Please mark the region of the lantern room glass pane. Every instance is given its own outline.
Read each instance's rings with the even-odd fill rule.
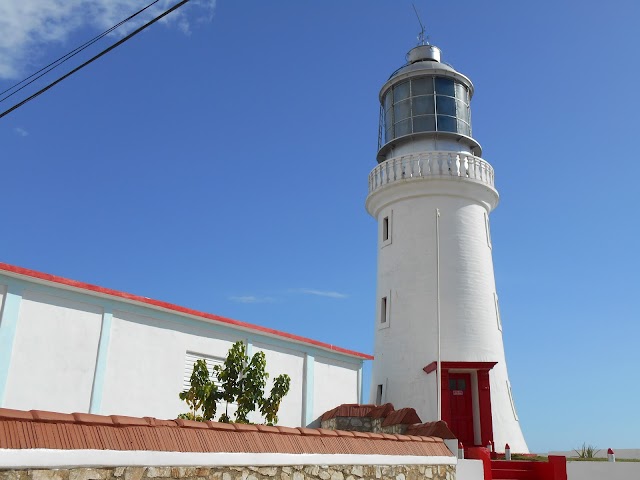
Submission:
[[[456,116],[456,104],[455,98],[438,95],[436,101],[437,113],[440,114],[448,115],[452,116]]]
[[[412,87],[412,96],[425,95],[433,95],[434,91],[433,82],[433,77],[422,77],[422,78],[411,79]]]
[[[393,107],[385,112],[385,126],[389,127],[393,125],[394,121],[394,112]]]
[[[457,113],[457,117],[462,120],[468,123],[469,123],[469,108],[465,103],[458,101],[456,101]]]
[[[393,95],[392,90],[389,90],[385,96],[384,99],[384,107],[385,111],[387,111],[392,107],[393,101]]]
[[[453,117],[441,115],[437,115],[437,130],[447,132],[457,132],[457,118]]]
[[[435,114],[434,98],[433,94],[428,96],[421,96],[413,98],[413,107],[412,114],[415,115]]]
[[[436,130],[435,115],[427,115],[425,116],[418,116],[413,118],[413,132],[423,132],[434,131]]]
[[[389,124],[386,129],[385,132],[385,143],[390,141],[394,138],[393,135],[393,124]]]
[[[394,106],[394,113],[395,121],[403,120],[411,116],[411,104],[409,99],[396,103]]]
[[[411,119],[407,119],[399,122],[395,124],[395,136],[398,137],[412,133],[411,132]]]
[[[401,100],[408,98],[410,93],[410,85],[409,81],[406,81],[397,85],[393,88],[394,102],[396,103]]]
[[[447,78],[439,77],[435,77],[435,89],[437,94],[447,95],[455,98],[455,85],[453,80]]]
[[[457,83],[455,85],[456,94],[456,98],[468,104],[469,103],[467,89],[463,84]]]

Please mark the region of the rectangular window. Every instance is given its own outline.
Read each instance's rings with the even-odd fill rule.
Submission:
[[[388,304],[387,297],[382,297],[380,304],[380,323],[384,324],[387,323],[388,318],[388,314],[387,310],[388,308]]]
[[[183,391],[190,389],[190,380],[194,365],[197,360],[202,359],[206,361],[207,367],[211,377],[213,374],[213,369],[214,365],[223,365],[225,359],[192,352],[186,352],[183,379]],[[216,381],[216,384],[219,388],[220,383]]]
[[[383,392],[383,386],[384,385],[380,384],[378,386],[377,384],[376,399],[376,405],[380,405],[382,404]]]
[[[388,217],[384,217],[383,221],[382,230],[382,238],[383,242],[388,241],[389,237],[389,217],[387,216]]]

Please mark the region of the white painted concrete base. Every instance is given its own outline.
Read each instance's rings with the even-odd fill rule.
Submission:
[[[640,479],[640,462],[617,462],[613,463],[607,462],[567,462],[567,480],[600,480],[604,479],[611,480],[623,480]]]
[[[456,469],[456,480],[484,480],[484,475],[483,464],[481,460],[459,459]]]
[[[457,456],[458,448],[458,440],[456,439],[444,439],[444,442],[447,447],[452,453],[453,456]]]
[[[613,448],[614,453],[615,451],[616,458],[633,459],[640,459],[640,449],[631,449]],[[560,455],[565,456],[568,458],[577,456],[575,450],[569,451],[551,451],[547,454],[552,455]],[[595,457],[600,458],[607,458],[607,448],[601,448],[596,452]]]
[[[135,451],[75,450],[31,449],[17,450],[11,449],[0,449],[0,469],[39,468],[109,467],[124,466],[264,466],[303,465],[456,465],[456,457],[434,456],[374,455],[331,454],[288,454],[266,453],[205,453],[183,452]]]

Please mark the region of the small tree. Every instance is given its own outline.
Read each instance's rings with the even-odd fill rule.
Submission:
[[[216,412],[217,402],[221,397],[221,393],[217,391],[217,386],[210,378],[209,372],[205,360],[200,359],[195,362],[190,379],[190,388],[180,393],[179,398],[187,403],[190,409],[189,413],[179,415],[179,418],[201,421],[213,420]]]
[[[266,371],[266,358],[264,352],[258,352],[250,358],[247,354],[246,345],[241,341],[237,341],[231,348],[223,365],[216,365],[213,369],[214,379],[210,377],[204,360],[199,360],[194,364],[194,368],[190,381],[192,387],[179,395],[190,407],[189,414],[181,414],[179,418],[187,418],[200,421],[212,420],[216,413],[216,404],[221,400],[225,402],[225,411],[218,420],[226,423],[232,422],[228,411],[229,404],[236,403],[235,421],[239,423],[249,423],[248,417],[250,413],[258,409],[269,426],[278,422],[277,414],[283,397],[288,393],[290,386],[290,377],[284,373],[275,378],[269,397],[264,398],[264,390],[269,375]],[[220,389],[216,388],[215,377],[220,385]]]

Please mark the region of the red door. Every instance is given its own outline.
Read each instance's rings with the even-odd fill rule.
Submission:
[[[450,427],[452,431],[461,442],[466,446],[470,446],[474,445],[473,413],[472,407],[471,384],[471,375],[467,373],[449,373],[449,393],[450,415],[451,423]]]

